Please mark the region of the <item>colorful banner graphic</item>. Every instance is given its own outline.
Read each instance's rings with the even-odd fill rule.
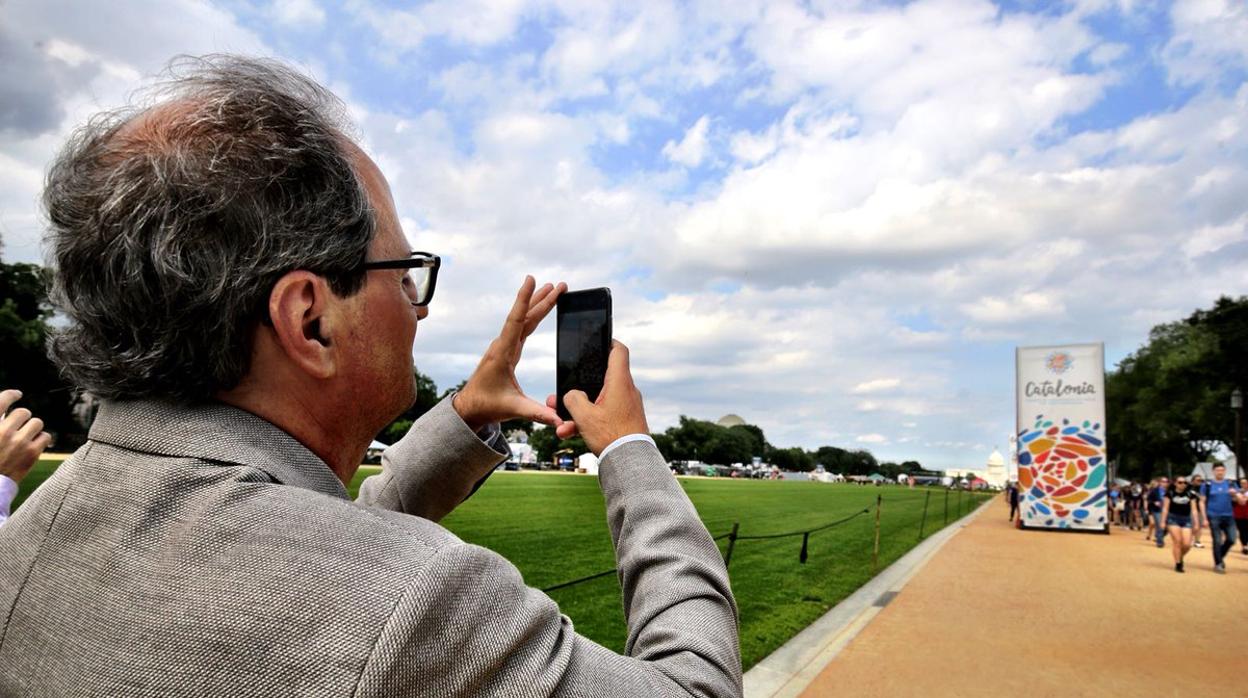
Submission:
[[[1108,532],[1107,513],[1108,470],[1106,460],[1103,344],[1082,344],[1062,346],[1017,348],[1016,353],[1017,400],[1016,409],[1018,475],[1021,494],[1020,508],[1023,528],[1088,530]]]

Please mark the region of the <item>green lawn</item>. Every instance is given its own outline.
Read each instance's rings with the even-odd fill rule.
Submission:
[[[465,540],[495,550],[516,564],[530,585],[540,588],[609,569],[615,564],[596,478],[550,473],[499,473],[441,523]],[[864,515],[840,526],[811,535],[806,564],[799,564],[801,537],[737,542],[729,569],[740,612],[743,661],[748,669],[872,577],[873,515]],[[916,545],[926,491],[789,481],[680,480],[713,536],[726,533],[739,521],[741,536],[770,534],[812,528],[847,516],[874,504],[877,494],[884,497],[881,519],[880,569]],[[582,634],[620,652],[626,636],[617,578],[613,575],[550,593]],[[925,535],[943,527],[945,490],[932,490]],[[57,463],[41,461],[24,481],[18,502],[53,471]],[[956,519],[959,494],[949,493],[949,521]],[[353,497],[362,478],[377,471],[363,468],[349,488]],[[972,496],[961,495],[962,512],[970,511]]]

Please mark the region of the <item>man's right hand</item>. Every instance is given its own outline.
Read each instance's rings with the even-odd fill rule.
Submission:
[[[578,390],[569,391],[564,397],[564,403],[574,420],[560,424],[555,433],[563,439],[579,432],[592,452],[596,455],[620,437],[635,434],[649,434],[642,397],[634,383],[629,366],[629,353],[627,347],[618,341],[613,341],[603,387],[596,401],[590,404],[586,393]]]
[[[9,409],[23,396],[20,391],[10,389],[0,392],[0,415],[4,415],[0,422],[0,474],[8,477],[16,482],[20,482],[51,442],[51,436],[42,430],[44,425],[42,420],[33,417],[31,412],[25,408]]]

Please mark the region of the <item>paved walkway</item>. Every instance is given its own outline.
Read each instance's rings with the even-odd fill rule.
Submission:
[[[1110,536],[1014,530],[1006,521],[1008,509],[999,498],[941,548],[885,607],[823,669],[806,688],[802,696],[1086,696],[1143,695],[1248,696],[1244,646],[1248,615],[1242,610],[1248,601],[1248,557],[1232,549],[1226,575],[1213,574],[1210,549],[1195,549],[1187,556],[1187,574],[1174,573],[1170,549],[1160,550],[1138,533],[1115,528]]]

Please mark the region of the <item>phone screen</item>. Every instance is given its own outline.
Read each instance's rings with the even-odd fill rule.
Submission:
[[[563,397],[569,390],[583,390],[591,402],[596,400],[603,386],[611,340],[611,298],[608,288],[564,293],[558,301],[557,326],[557,412],[562,419],[572,419],[563,402]]]

